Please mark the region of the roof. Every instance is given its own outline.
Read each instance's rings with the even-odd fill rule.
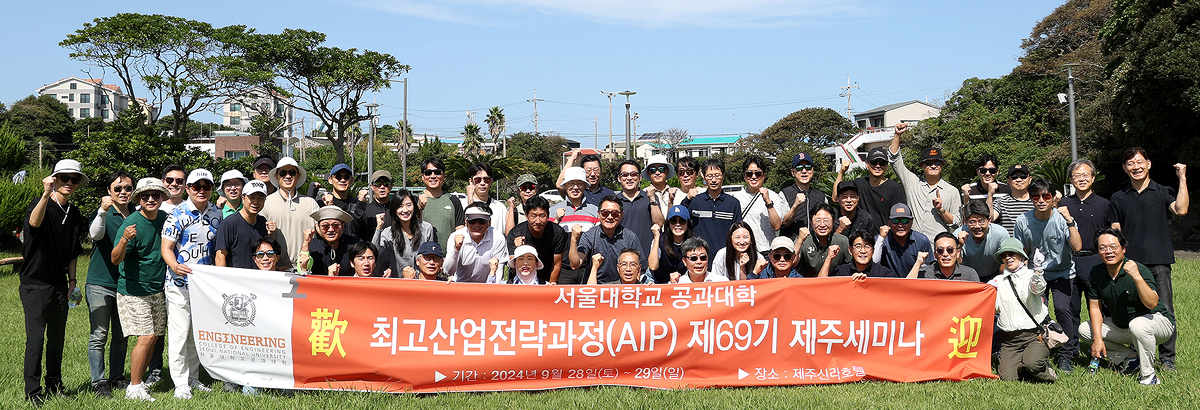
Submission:
[[[94,84],[115,92],[119,94],[123,94],[120,87],[116,85],[108,84],[103,83],[103,79],[84,79],[73,76],[61,79],[43,86],[38,89],[39,94],[49,88],[74,80],[87,83]]]
[[[917,100],[910,100],[910,101],[885,105],[869,110],[863,112],[855,113],[855,117],[864,116],[881,113],[913,104],[922,104],[932,108],[937,109],[937,107],[925,102]]]

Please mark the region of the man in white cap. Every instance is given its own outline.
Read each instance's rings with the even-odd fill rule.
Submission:
[[[83,251],[80,240],[87,226],[82,214],[68,200],[75,190],[87,185],[88,179],[83,173],[78,161],[67,159],[58,162],[50,176],[43,179],[44,192],[27,206],[22,236],[24,240],[22,250],[24,262],[21,268],[19,292],[25,317],[26,339],[24,363],[25,398],[35,404],[41,404],[46,394],[58,394],[63,392],[61,365],[68,308],[67,297],[76,286],[76,259]],[[46,353],[45,391],[41,386],[43,345]]]
[[[214,185],[212,175],[207,169],[196,169],[191,172],[187,180],[187,191],[189,200],[178,206],[168,214],[162,233],[161,250],[163,259],[168,267],[164,290],[167,302],[168,324],[168,353],[170,373],[175,386],[175,398],[190,399],[192,388],[209,391],[198,379],[200,362],[192,334],[190,296],[187,275],[191,273],[190,265],[212,265],[214,261],[213,241],[222,219],[222,211],[209,202]]]
[[[255,180],[247,183],[242,191],[243,205],[237,213],[224,219],[218,228],[214,247],[216,252],[214,262],[215,266],[226,266],[247,269],[255,269],[256,265],[253,259],[254,252],[253,245],[260,238],[273,235],[275,230],[275,223],[258,217],[264,206],[266,198],[266,185],[261,181]]]
[[[453,281],[487,283],[492,273],[489,264],[495,261],[507,260],[508,254],[506,242],[500,232],[490,225],[493,214],[484,202],[476,202],[469,205],[465,211],[466,227],[454,232],[450,237],[451,246],[445,259],[445,270]]]
[[[238,170],[229,170],[222,174],[218,189],[218,193],[221,197],[218,204],[222,211],[223,219],[238,212],[243,207],[243,189],[248,179]]]
[[[283,245],[284,257],[280,258],[280,264],[286,267],[295,265],[305,243],[305,230],[312,228],[312,220],[310,215],[320,207],[313,198],[298,194],[297,187],[303,186],[306,180],[306,172],[292,157],[283,157],[269,176],[271,183],[278,188],[277,192],[268,196],[261,214],[267,221],[276,223],[279,233],[275,238]]]
[[[799,256],[794,252],[795,244],[788,237],[780,235],[774,238],[770,244],[769,251],[765,260],[760,260],[751,273],[746,275],[747,279],[782,278],[801,278],[804,276],[795,268],[799,261]]]
[[[566,195],[566,200],[554,205],[550,209],[550,220],[560,225],[564,232],[571,232],[575,226],[579,226],[581,232],[586,232],[599,223],[599,206],[585,202],[585,195],[587,183],[584,169],[579,167],[571,167],[564,171],[563,184]],[[584,276],[586,271],[584,268],[571,269],[569,257],[563,257],[561,270],[557,284],[582,284],[588,279]]]
[[[159,208],[170,194],[166,186],[158,178],[142,178],[133,194],[140,211],[131,214],[119,228],[121,237],[112,249],[111,261],[120,267],[117,302],[123,331],[128,336],[137,336],[131,357],[130,372],[131,380],[126,392],[126,399],[154,401],[148,392],[147,383],[142,383],[158,339],[166,333],[166,303],[164,292],[163,271],[167,268],[161,249],[162,237],[161,232],[167,217]]]

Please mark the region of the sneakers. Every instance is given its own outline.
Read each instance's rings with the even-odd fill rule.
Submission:
[[[259,391],[258,389],[251,386],[243,386],[241,390],[244,396],[255,396],[259,395]]]
[[[1149,376],[1140,380],[1140,384],[1147,386],[1152,386],[1161,385],[1162,383],[1161,379],[1157,377],[1157,373],[1153,375]]]
[[[1175,371],[1176,370],[1175,363],[1173,360],[1165,360],[1160,363],[1160,369],[1164,371],[1171,372]]]
[[[175,388],[174,393],[174,397],[178,399],[188,400],[192,398],[192,394],[190,386],[180,386]]]
[[[1067,358],[1059,357],[1057,361],[1058,369],[1064,374],[1071,374],[1073,371],[1073,364],[1071,359]]]
[[[1136,357],[1131,357],[1123,362],[1119,369],[1121,374],[1126,375],[1136,375],[1140,373],[1140,360]]]
[[[130,384],[128,380],[123,378],[111,379],[107,382],[110,389],[123,389],[127,388]]]
[[[156,370],[150,372],[148,376],[147,375],[143,381],[144,385],[145,384],[152,386],[162,380],[161,375],[161,370]]]
[[[141,384],[128,386],[125,396],[127,399],[153,402],[156,400],[149,394],[146,382]]]
[[[202,383],[197,379],[190,379],[189,386],[193,389],[198,390],[202,392],[212,392],[212,389]]]
[[[237,392],[241,390],[243,386],[230,382],[226,381],[223,385],[223,391],[231,393]]]
[[[111,388],[108,382],[103,379],[92,386],[92,388],[97,397],[104,398],[112,398]]]

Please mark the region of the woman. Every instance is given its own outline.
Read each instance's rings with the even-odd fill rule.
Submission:
[[[538,279],[537,272],[545,267],[539,258],[535,247],[528,245],[517,246],[514,252],[514,257],[508,261],[508,265],[513,271],[512,277],[504,282],[508,284],[537,285],[545,284]]]
[[[377,265],[376,258],[379,249],[369,242],[357,242],[349,247],[347,254],[348,259],[351,261],[352,275],[356,277],[371,277]]]
[[[391,262],[388,267],[392,273],[400,273],[407,267],[413,267],[416,254],[421,244],[432,241],[437,242],[438,238],[436,230],[430,223],[422,221],[418,199],[411,192],[402,191],[392,197],[388,204],[389,214],[393,216],[390,224],[384,224],[383,219],[383,213],[377,216],[377,229],[371,242],[376,245],[381,254],[390,256]],[[401,275],[390,275],[387,277],[398,277]]]
[[[709,255],[709,245],[702,238],[694,237],[683,242],[681,249],[686,270],[684,274],[672,274],[672,283],[688,284],[692,283],[713,282],[724,282],[729,280],[725,275],[709,271],[708,267]]]
[[[254,249],[253,258],[254,262],[257,269],[267,271],[273,271],[277,270],[277,264],[281,255],[280,247],[279,243],[269,236],[265,236],[253,242],[251,249]]]
[[[731,225],[726,242],[728,246],[717,251],[713,259],[712,268],[713,273],[725,275],[728,280],[745,280],[749,269],[757,266],[760,255],[757,250],[756,239],[750,225],[743,221],[737,221]]]
[[[997,336],[1000,340],[1000,359],[998,371],[1001,380],[1016,380],[1023,368],[1035,379],[1052,383],[1057,377],[1049,359],[1050,350],[1041,336],[1040,325],[1048,316],[1048,309],[1039,296],[1046,290],[1046,283],[1042,275],[1025,266],[1027,258],[1020,241],[1014,238],[1007,238],[1001,244],[995,256],[996,261],[1002,264],[1003,272],[987,283],[997,288],[996,304],[997,314],[996,323],[1000,331]]]
[[[682,262],[680,247],[683,242],[692,237],[692,233],[689,223],[689,212],[687,208],[680,205],[670,207],[667,218],[667,232],[668,236],[666,242],[660,239],[662,229],[656,226],[652,228],[653,239],[651,249],[647,262],[649,270],[653,273],[654,283],[670,283],[672,273],[683,273],[686,269]]]
[[[123,378],[127,348],[127,340],[120,326],[117,307],[117,283],[120,273],[109,257],[115,242],[119,241],[120,227],[131,211],[130,204],[134,187],[131,176],[123,171],[115,171],[108,177],[107,195],[101,198],[100,205],[89,231],[94,251],[90,261],[84,292],[88,303],[90,328],[90,337],[88,343],[88,356],[91,372],[92,389],[100,397],[111,397],[111,389],[124,387],[128,382]],[[108,379],[104,377],[106,363],[104,359],[105,345],[111,333],[111,345],[108,361]]]

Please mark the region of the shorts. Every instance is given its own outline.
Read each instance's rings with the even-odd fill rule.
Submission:
[[[121,326],[126,336],[138,336],[153,335],[162,336],[166,334],[166,301],[164,293],[161,292],[146,296],[136,296],[119,294],[116,299]]]

